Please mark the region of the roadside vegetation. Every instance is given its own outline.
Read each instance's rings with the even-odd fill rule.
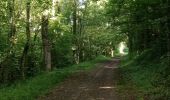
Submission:
[[[89,61],[84,62],[77,65],[75,65],[68,67],[57,69],[54,70],[54,71],[47,73],[42,73],[39,75],[35,77],[33,77],[27,80],[23,81],[16,82],[16,83],[10,86],[6,87],[1,87],[0,90],[0,100],[32,100],[36,100],[37,97],[46,93],[51,89],[55,87],[61,83],[68,77],[73,74],[82,71],[88,71],[96,67],[97,64],[110,59],[104,56],[98,56],[96,59]]]
[[[120,34],[125,34],[127,37],[128,52],[128,56],[123,59],[121,68],[123,77],[125,79],[124,82],[126,85],[125,87],[133,88],[127,90],[134,90],[138,91],[140,96],[134,95],[137,97],[134,100],[137,98],[140,100],[170,100],[170,63],[170,17],[169,10],[170,4],[169,0],[109,0],[108,9],[108,13],[112,19],[112,25],[116,29],[120,29]],[[133,91],[132,94],[136,94],[137,92]],[[126,89],[123,90],[126,91]]]
[[[120,44],[124,45],[121,49],[122,54],[129,54],[123,58],[121,69],[123,78],[122,83],[126,83],[126,87],[137,89],[139,96],[136,94],[136,98],[154,100],[170,100],[170,15],[169,11],[170,7],[170,0],[1,0],[0,5],[0,71],[0,99],[26,99],[27,97],[34,98],[40,93],[44,92],[68,76],[75,71],[83,69],[91,69],[91,66],[95,63],[94,59],[100,55],[103,55],[109,57],[113,57],[118,56],[118,49]],[[100,56],[97,61],[104,58]]]
[[[149,54],[151,54],[150,52],[152,51],[145,51],[143,54],[134,58],[130,58],[129,56],[124,57],[122,60],[121,66],[120,69],[122,74],[122,78],[119,85],[120,85],[120,90],[121,92],[125,92],[124,89],[127,92],[130,91],[134,97],[135,98],[137,98],[134,100],[169,100],[170,98],[170,90],[169,85],[170,81],[169,68],[169,61],[168,57],[164,56],[163,56],[160,58],[156,58],[152,55]]]

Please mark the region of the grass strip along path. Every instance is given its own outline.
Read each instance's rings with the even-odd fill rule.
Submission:
[[[95,59],[91,61],[81,63],[77,65],[74,65],[70,67],[66,67],[62,69],[57,69],[51,72],[47,73],[43,73],[35,77],[24,81],[18,82],[14,85],[8,87],[2,88],[0,90],[0,100],[34,100],[40,95],[42,95],[48,93],[49,91],[50,90],[60,84],[64,81],[64,79],[68,78],[69,76],[78,72],[84,71],[88,71],[94,68],[97,63],[100,63],[104,61],[108,60],[110,59],[103,56],[100,56]]]
[[[38,100],[123,100],[121,99],[120,99],[118,94],[117,91],[117,84],[118,72],[117,74],[118,65],[120,61],[120,59],[113,58],[112,60],[106,61],[102,63],[99,64],[98,63],[96,68],[87,72],[83,71],[81,73],[77,73],[71,76],[64,81],[61,85],[57,86],[51,90],[51,91],[46,94],[39,97]]]

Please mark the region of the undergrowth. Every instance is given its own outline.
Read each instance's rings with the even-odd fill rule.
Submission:
[[[42,73],[42,74],[27,80],[18,82],[14,85],[8,86],[10,87],[5,87],[0,89],[0,100],[34,100],[40,95],[42,95],[46,93],[51,89],[57,85],[58,84],[59,84],[66,78],[70,75],[81,70],[87,71],[95,67],[95,64],[104,61],[109,60],[109,58],[107,58],[104,56],[98,56],[97,58],[91,61],[83,62],[77,65],[74,65],[70,67],[66,67],[62,69],[57,69],[51,72],[47,73]]]
[[[127,56],[122,59],[121,67],[120,68],[123,74],[123,79],[121,84],[125,89],[129,84],[128,88],[129,87],[135,91],[137,96],[135,100],[170,100],[170,70],[169,66],[170,66],[169,62],[169,58],[166,53],[166,55],[159,57],[156,56],[149,50],[145,52],[138,56],[134,57],[131,59]]]

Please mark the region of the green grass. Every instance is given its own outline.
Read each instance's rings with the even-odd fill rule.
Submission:
[[[66,78],[70,75],[74,73],[79,71],[80,70],[88,71],[92,69],[93,68],[95,68],[95,64],[104,61],[109,60],[109,58],[102,56],[98,56],[97,58],[91,61],[84,62],[77,65],[69,66],[71,67],[66,67],[62,69],[57,69],[51,72],[47,73],[42,73],[42,74],[32,78],[25,81],[18,82],[14,85],[0,89],[0,100],[34,100],[40,95],[42,95],[46,93],[51,89],[57,85],[58,85]]]
[[[121,84],[121,88],[125,88],[129,87],[135,91],[138,96],[136,100],[144,100],[143,97],[149,97],[149,100],[169,100],[170,95],[170,91],[168,89],[169,86],[167,86],[165,85],[169,84],[168,78],[170,81],[170,76],[166,71],[168,71],[168,63],[167,65],[168,60],[165,56],[165,58],[158,58],[156,59],[152,58],[152,56],[144,54],[137,57],[133,57],[135,58],[130,60],[128,56],[123,58],[122,61],[120,69],[121,69],[123,75],[123,79]],[[168,74],[168,75],[165,76],[165,74]],[[169,75],[169,77],[167,76]]]

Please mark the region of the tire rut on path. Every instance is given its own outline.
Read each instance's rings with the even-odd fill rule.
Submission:
[[[40,100],[120,100],[116,92],[116,83],[117,85],[116,77],[117,77],[116,73],[120,60],[118,59],[111,59],[113,60],[109,61],[97,65],[99,66],[95,69],[89,72],[84,72],[78,73],[75,75],[70,76],[69,78],[64,81],[61,85],[52,90],[47,94],[45,96],[41,96],[37,99]]]

